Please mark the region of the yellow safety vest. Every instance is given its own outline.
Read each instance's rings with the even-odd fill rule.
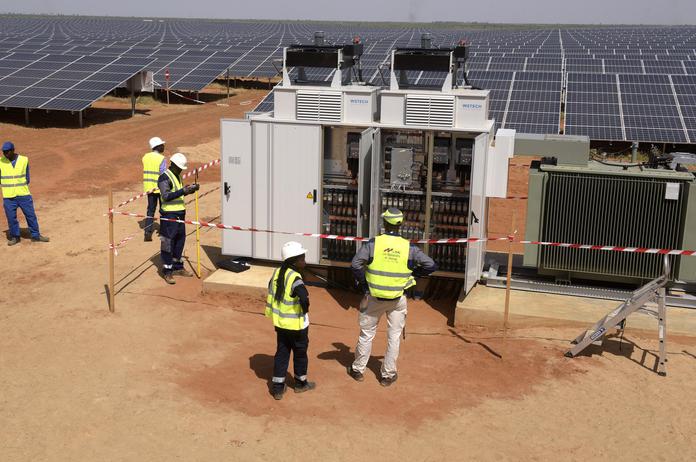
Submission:
[[[381,235],[374,239],[374,254],[372,262],[367,266],[366,277],[370,294],[374,297],[388,299],[395,299],[401,297],[406,289],[415,285],[415,280],[412,276],[412,272],[408,267],[408,261],[410,245],[409,241],[399,236]]]
[[[170,201],[165,201],[163,197],[161,200],[161,211],[166,212],[174,212],[185,211],[185,205],[184,196],[182,195],[175,199]],[[170,180],[172,184],[172,192],[179,191],[177,190],[183,189],[182,183],[178,176],[176,175],[168,169],[164,172]]]
[[[272,318],[274,326],[284,329],[293,330],[301,330],[308,326],[308,319],[307,315],[303,313],[298,297],[291,297],[292,287],[295,281],[301,278],[300,274],[293,270],[288,268],[285,274],[284,294],[280,302],[275,299],[275,292],[277,285],[277,281],[280,271],[279,267],[274,272],[269,284],[265,312],[266,317]]]
[[[160,167],[164,159],[163,155],[155,151],[146,153],[142,158],[143,170],[143,192],[150,192],[159,193],[157,186],[158,179],[160,175]]]
[[[27,181],[28,158],[22,155],[18,155],[14,166],[5,156],[0,157],[0,183],[3,197],[7,199],[13,198],[19,196],[28,196],[30,193]]]

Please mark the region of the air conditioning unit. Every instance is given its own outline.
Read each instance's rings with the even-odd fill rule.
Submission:
[[[526,232],[526,240],[577,244],[668,249],[696,249],[696,179],[692,173],[661,169],[625,169],[592,162],[587,166],[551,165],[534,162],[530,171]],[[539,275],[549,275],[566,280],[577,279],[600,280],[630,283],[638,283],[658,277],[662,270],[662,255],[658,254],[576,249],[565,247],[526,245],[523,265],[537,268]],[[673,278],[689,283],[696,283],[696,258],[673,256]]]
[[[274,91],[274,118],[281,120],[291,120],[336,123],[371,124],[377,121],[379,88],[356,85],[348,85],[340,87],[329,87],[323,88],[308,86],[295,86],[287,87],[277,86]]]
[[[489,125],[488,114],[488,91],[459,88],[446,91],[434,91],[409,89],[385,90],[381,91],[380,116],[381,123],[389,125],[402,125],[424,127],[469,129],[473,131],[485,129]]]

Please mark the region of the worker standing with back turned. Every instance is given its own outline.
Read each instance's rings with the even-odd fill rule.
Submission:
[[[397,362],[401,335],[405,326],[407,303],[404,291],[409,288],[415,286],[414,276],[425,276],[437,270],[436,263],[419,248],[400,236],[399,231],[403,218],[403,213],[395,208],[390,208],[382,214],[385,233],[365,243],[357,252],[352,261],[352,271],[365,296],[360,306],[359,320],[360,332],[353,364],[348,367],[348,374],[359,383],[364,380],[364,372],[371,353],[372,344],[381,315],[386,314],[388,343],[381,370],[380,385],[388,387],[397,380]]]
[[[170,159],[170,167],[158,178],[158,187],[160,191],[161,200],[160,217],[170,219],[185,220],[185,205],[184,196],[191,194],[199,189],[199,184],[182,186],[181,172],[187,169],[187,160],[183,153],[175,153]],[[162,220],[160,224],[161,255],[163,266],[163,278],[169,284],[175,284],[174,275],[188,277],[193,277],[192,273],[184,269],[182,258],[186,236],[185,223]]]
[[[309,295],[300,273],[305,266],[305,255],[307,251],[299,242],[289,241],[282,247],[281,254],[283,261],[281,267],[275,270],[269,284],[265,315],[273,320],[277,339],[277,345],[274,361],[274,369],[270,392],[276,401],[282,399],[286,389],[286,377],[291,353],[293,354],[294,376],[294,393],[300,393],[314,389],[316,384],[307,380],[308,357]]]
[[[147,153],[142,157],[143,173],[143,192],[147,193],[147,197],[148,201],[146,217],[144,223],[144,241],[152,241],[153,225],[154,221],[153,217],[157,209],[158,202],[160,201],[160,193],[157,185],[159,176],[165,172],[166,168],[166,160],[163,154],[165,149],[165,143],[160,137],[154,137],[149,140],[151,151]]]
[[[3,204],[9,228],[8,237],[8,245],[12,246],[20,243],[20,227],[17,218],[17,208],[21,209],[25,216],[31,235],[32,242],[49,242],[49,238],[40,234],[38,222],[29,188],[30,179],[29,162],[27,157],[16,153],[14,144],[7,140],[2,146],[3,155],[0,159],[0,185],[3,197]]]

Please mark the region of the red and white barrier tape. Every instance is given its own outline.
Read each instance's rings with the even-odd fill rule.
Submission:
[[[118,243],[113,246],[109,245],[109,249],[114,250],[114,254],[118,256],[118,249],[123,246],[129,241],[133,239],[138,233],[135,233],[125,238]],[[204,193],[198,197],[199,200],[204,197],[220,189],[219,186],[211,190]],[[195,201],[194,199],[186,203],[187,205]],[[154,225],[154,220],[153,223]]]
[[[118,256],[118,249],[123,246],[129,241],[133,239],[136,235],[136,233],[125,238],[116,244],[112,246],[110,243],[108,248],[114,251],[114,255]]]
[[[508,241],[516,243],[581,249],[625,252],[692,256],[696,255],[696,250],[663,249],[596,245],[563,243],[525,240],[515,241],[512,236],[496,238],[463,238],[429,239],[412,240],[409,242],[420,244],[454,244],[499,241]],[[367,238],[317,233],[308,233],[277,231],[227,225],[202,221],[184,220],[165,218],[159,220],[220,229],[300,236],[334,240],[355,241],[359,242],[370,240]],[[142,218],[150,218],[145,215],[128,212],[113,211],[114,214]]]
[[[204,101],[198,100],[194,98],[190,98],[185,96],[170,89],[169,92],[170,92],[175,95],[187,100],[200,104],[206,104]]]
[[[183,175],[182,176],[182,180],[187,178],[193,175],[197,172],[200,172],[206,169],[216,165],[220,163],[220,159],[216,159],[216,160],[209,162],[194,170]],[[115,208],[119,208],[143,197],[157,189],[158,188],[154,188],[150,190],[139,194],[115,206]]]

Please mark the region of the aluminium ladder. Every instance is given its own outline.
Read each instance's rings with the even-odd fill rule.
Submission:
[[[665,305],[666,285],[669,279],[670,267],[668,255],[664,255],[664,273],[659,277],[653,280],[636,290],[623,302],[618,307],[602,318],[589,329],[581,334],[571,342],[574,346],[565,353],[565,357],[575,357],[591,344],[600,344],[603,338],[609,330],[616,328],[623,330],[626,318],[631,314],[641,310],[646,311],[644,307],[648,303],[652,302],[657,304],[657,310],[659,349],[657,372],[660,376],[666,376],[666,347],[665,343],[666,331],[666,309]],[[649,314],[655,314],[648,311]]]

